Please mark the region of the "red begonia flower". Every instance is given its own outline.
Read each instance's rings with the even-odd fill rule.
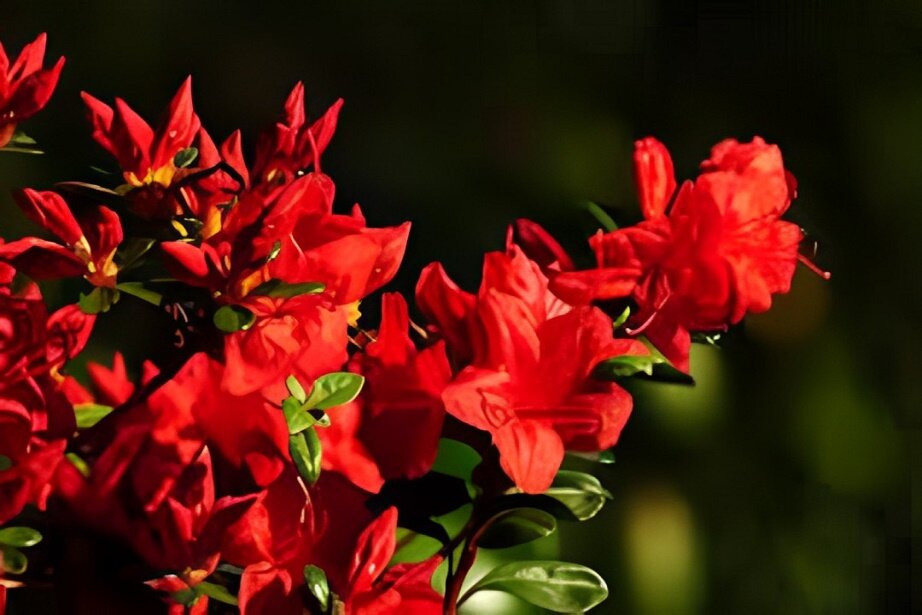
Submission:
[[[0,46],[0,147],[6,146],[14,134],[18,123],[31,117],[43,108],[49,100],[55,88],[64,63],[64,57],[59,58],[52,68],[43,68],[47,34],[42,33],[31,43],[24,47],[12,65],[1,43]]]

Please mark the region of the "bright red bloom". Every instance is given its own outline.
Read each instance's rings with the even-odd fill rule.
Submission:
[[[81,94],[86,105],[88,117],[93,129],[93,139],[116,158],[123,171],[125,182],[135,188],[156,184],[162,187],[169,187],[178,171],[173,159],[178,152],[191,146],[199,132],[201,124],[193,109],[190,76],[183,83],[168,107],[165,119],[156,131],[121,99],[116,97],[113,108],[85,92]]]
[[[228,378],[224,381],[229,390],[238,394],[273,385],[280,386],[289,372],[312,379],[325,371],[335,371],[345,362],[346,324],[355,318],[355,303],[393,278],[404,254],[410,224],[382,229],[368,228],[357,206],[351,215],[332,214],[333,183],[327,176],[311,172],[272,194],[249,192],[225,215],[219,231],[203,240],[198,246],[185,242],[167,242],[162,245],[168,266],[175,276],[190,285],[208,287],[220,302],[242,305],[257,315],[252,329],[227,336],[226,348]],[[254,292],[262,284],[275,280],[290,284],[317,282],[325,285],[322,294],[274,300]]]
[[[435,460],[444,417],[441,393],[452,376],[442,341],[418,352],[408,334],[409,320],[407,305],[402,295],[387,292],[382,298],[381,325],[376,338],[350,363],[350,369],[365,376],[365,383],[361,396],[349,405],[337,409],[331,426],[318,432],[324,446],[323,469],[339,471],[360,487],[377,493],[385,480],[399,478],[417,478],[428,472]]]
[[[303,83],[297,82],[285,103],[283,117],[271,130],[262,135],[257,145],[257,151],[252,174],[256,182],[289,182],[311,165],[319,172],[319,158],[331,140],[336,128],[339,113],[344,100],[339,99],[317,120],[309,126],[307,122]]]
[[[430,580],[442,558],[433,558],[417,564],[403,564],[386,569],[396,547],[397,509],[389,508],[364,530],[356,543],[348,576],[348,583],[341,596],[347,615],[436,615],[442,611],[442,597],[431,587]]]
[[[303,295],[287,299],[254,296],[241,304],[254,312],[256,320],[252,327],[225,336],[225,369],[221,382],[224,389],[234,395],[246,395],[255,391],[262,391],[268,399],[278,400],[284,397],[284,382],[288,375],[294,375],[306,385],[320,375],[340,369],[347,359],[347,310],[333,305],[326,296]]]
[[[14,134],[18,123],[29,118],[41,110],[48,102],[55,88],[64,63],[64,57],[59,58],[52,68],[42,68],[46,46],[46,34],[42,33],[31,43],[25,46],[12,65],[1,43],[0,46],[0,147],[6,146]]]
[[[673,196],[672,162],[661,143],[649,138],[636,143],[635,163],[642,208],[647,219],[636,226],[597,235],[589,241],[597,257],[598,269],[562,274],[553,279],[553,290],[570,301],[585,302],[631,296],[639,307],[632,321],[635,333],[643,333],[677,368],[688,371],[689,331],[718,331],[740,321],[746,313],[763,312],[770,307],[772,294],[787,292],[799,257],[798,249],[803,236],[798,226],[780,219],[794,196],[794,180],[783,166],[780,150],[757,137],[748,145],[732,140],[723,141],[712,149],[711,158],[702,164],[702,173],[694,183],[688,182]],[[599,281],[622,275],[626,284],[611,288]]]
[[[17,202],[28,217],[59,238],[62,243],[57,243],[34,237],[28,237],[0,245],[0,259],[11,264],[34,279],[51,279],[82,276],[95,286],[115,287],[118,268],[114,260],[115,253],[124,236],[119,218],[112,210],[100,205],[81,209],[75,214],[65,200],[55,192],[26,189],[15,194]]]
[[[648,352],[640,342],[612,339],[612,321],[597,308],[572,306],[559,300],[548,288],[548,281],[536,263],[528,259],[517,245],[510,243],[505,251],[486,254],[482,285],[476,297],[456,288],[436,264],[423,271],[417,291],[419,305],[452,347],[452,340],[462,341],[460,348],[451,348],[462,363],[471,362],[442,393],[448,412],[463,421],[492,434],[504,470],[524,492],[539,493],[547,489],[560,466],[565,450],[599,451],[615,444],[633,406],[630,396],[616,384],[594,381],[590,376],[597,363],[610,357],[628,354],[642,355]],[[466,312],[458,307],[469,306]]]

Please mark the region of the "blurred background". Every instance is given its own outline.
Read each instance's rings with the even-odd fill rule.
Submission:
[[[14,186],[48,187],[56,179],[107,181],[88,167],[113,165],[90,140],[77,93],[83,88],[106,100],[118,94],[148,118],[155,119],[187,73],[193,74],[196,109],[216,139],[241,126],[251,146],[259,129],[273,121],[294,81],[305,81],[312,118],[339,97],[346,98],[339,130],[322,163],[338,186],[338,208],[361,202],[372,225],[414,221],[404,270],[390,288],[410,292],[422,265],[439,259],[464,287],[476,287],[483,251],[501,248],[507,222],[524,215],[552,229],[574,253],[587,257],[584,238],[595,226],[580,204],[585,198],[606,205],[621,224],[640,217],[630,176],[632,140],[653,134],[670,146],[679,177],[692,177],[712,144],[731,135],[747,141],[755,134],[780,145],[800,188],[790,216],[815,235],[818,265],[834,273],[828,283],[802,269],[771,313],[750,319],[717,347],[696,347],[691,360],[697,388],[635,386],[636,410],[616,451],[618,462],[599,471],[616,498],[602,515],[514,555],[566,559],[594,566],[608,581],[612,593],[598,613],[902,613],[922,609],[922,471],[921,285],[922,246],[922,5],[916,0],[752,0],[742,1],[570,0],[337,2],[156,0],[2,0],[0,37],[10,52],[47,30],[50,56],[69,59],[59,88],[47,111],[22,127],[49,152],[44,157],[0,156],[3,237],[15,237],[29,228],[6,194]],[[114,311],[110,330],[153,352],[157,322]],[[512,600],[489,596],[469,603],[468,613],[533,613]]]

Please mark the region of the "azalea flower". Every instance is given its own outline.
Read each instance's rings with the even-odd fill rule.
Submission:
[[[613,339],[612,322],[599,308],[567,305],[549,290],[548,281],[537,263],[528,259],[510,237],[506,251],[486,254],[482,282],[476,297],[457,288],[445,275],[440,265],[430,265],[423,273],[417,288],[418,303],[434,325],[435,332],[443,333],[458,362],[469,363],[447,387],[442,396],[448,412],[462,421],[490,433],[499,451],[502,469],[524,492],[539,493],[548,489],[563,459],[565,450],[598,451],[614,446],[633,407],[631,397],[616,384],[598,382],[590,377],[598,362],[619,355],[648,355],[646,348],[635,340]],[[461,344],[452,350],[453,340]]]
[[[45,107],[57,84],[65,59],[61,56],[52,68],[43,68],[47,36],[43,32],[31,43],[24,47],[12,65],[1,43],[0,46],[0,147],[6,146],[12,138],[19,123],[31,117]]]
[[[65,200],[55,192],[26,189],[16,194],[16,200],[22,210],[34,221],[59,238],[62,244],[34,237],[28,237],[0,245],[0,259],[11,264],[34,279],[52,279],[81,276],[95,286],[111,288],[115,287],[118,268],[114,260],[116,251],[123,238],[122,226],[116,213],[102,205],[81,209],[76,216]]]

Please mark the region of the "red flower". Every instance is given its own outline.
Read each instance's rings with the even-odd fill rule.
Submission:
[[[471,362],[444,391],[443,396],[448,412],[463,421],[492,434],[504,470],[525,492],[538,493],[547,489],[560,466],[566,449],[599,451],[615,444],[633,406],[630,396],[615,384],[593,381],[589,375],[599,361],[618,355],[648,353],[640,342],[612,339],[612,321],[597,308],[572,306],[561,301],[548,290],[547,280],[537,264],[527,258],[516,244],[509,243],[506,253],[494,252],[485,257],[483,281],[476,297],[459,290],[446,278],[438,264],[425,269],[417,289],[419,304],[452,347],[452,339],[463,342],[456,355],[462,362]]]
[[[317,120],[308,127],[305,109],[303,83],[297,82],[286,101],[282,120],[274,125],[273,129],[262,135],[257,145],[257,151],[253,169],[253,176],[259,182],[289,182],[313,163],[319,173],[319,158],[329,143],[335,131],[339,112],[344,102],[340,98]]]
[[[430,587],[431,578],[442,558],[433,558],[417,564],[403,564],[387,569],[388,564],[395,551],[396,545],[397,509],[389,508],[367,527],[359,537],[354,549],[346,587],[341,595],[346,615],[436,615],[442,611],[442,597]]]
[[[254,296],[242,304],[253,312],[256,319],[251,328],[225,336],[225,369],[221,382],[224,389],[234,395],[245,395],[261,390],[268,399],[283,399],[285,377],[293,374],[306,384],[319,376],[340,369],[347,359],[347,310],[334,306],[325,296],[303,295],[287,299]]]
[[[409,320],[406,302],[400,294],[387,293],[382,296],[381,325],[376,338],[352,362],[350,368],[366,378],[361,396],[349,405],[337,409],[331,426],[318,432],[324,447],[323,462],[324,469],[339,471],[360,487],[376,493],[385,480],[397,478],[417,478],[428,472],[434,462],[444,417],[441,393],[451,376],[443,341],[418,352],[408,334]]]
[[[12,65],[0,43],[0,147],[6,146],[14,134],[18,123],[31,117],[43,108],[49,100],[55,88],[64,63],[64,57],[60,58],[51,69],[42,68],[46,44],[46,34],[42,33],[31,43],[25,46]]]
[[[201,124],[193,109],[191,90],[191,76],[185,80],[169,105],[165,118],[156,131],[121,99],[116,98],[113,108],[85,92],[81,94],[86,105],[88,118],[93,128],[93,139],[116,158],[123,172],[124,180],[133,190],[129,193],[134,211],[145,218],[166,218],[182,212],[181,202],[165,191],[178,179],[188,171],[176,166],[175,159],[177,153],[192,146],[200,132]]]
[[[664,146],[650,137],[635,144],[635,167],[642,208],[647,219],[636,226],[598,235],[589,240],[597,259],[598,269],[561,274],[553,279],[552,288],[570,301],[632,297],[639,307],[632,321],[633,333],[643,333],[677,368],[688,371],[689,331],[718,331],[740,321],[746,313],[763,312],[770,307],[772,294],[788,292],[797,260],[806,260],[797,253],[803,236],[798,226],[780,219],[791,203],[796,188],[793,179],[783,166],[780,150],[757,137],[751,143],[741,144],[734,140],[725,140],[712,149],[711,158],[702,164],[702,175],[673,194],[672,162]],[[611,288],[599,281],[623,275],[627,284]]]
[[[67,277],[82,276],[95,286],[115,287],[118,268],[114,261],[115,253],[124,236],[118,215],[102,205],[81,210],[77,217],[61,196],[51,191],[39,192],[28,188],[15,194],[18,204],[31,219],[59,238],[64,243],[57,243],[33,237],[27,237],[0,246],[0,260],[10,263],[34,279],[51,279]]]

